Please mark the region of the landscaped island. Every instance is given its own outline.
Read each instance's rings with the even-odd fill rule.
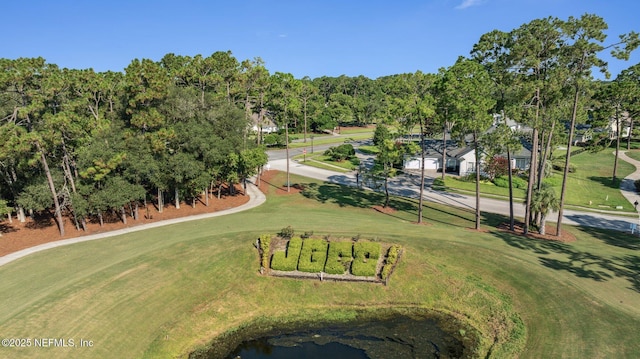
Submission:
[[[362,240],[357,238],[332,240],[329,236],[324,238],[305,236],[304,240],[301,236],[272,236],[268,234],[262,234],[259,239],[259,248],[261,259],[261,272],[276,276],[282,276],[302,278],[314,278],[349,281],[388,282],[390,275],[398,262],[402,251],[401,246]]]

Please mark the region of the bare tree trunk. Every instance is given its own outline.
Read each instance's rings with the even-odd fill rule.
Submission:
[[[548,217],[544,214],[541,214],[540,219],[539,234],[544,235],[546,234],[546,228],[545,230],[546,224],[546,217]]]
[[[286,162],[287,182],[287,192],[290,192],[290,173],[289,146],[288,127],[288,123],[286,123],[285,126],[285,132],[286,152],[286,156],[287,160]]]
[[[80,230],[80,226],[78,220],[78,219],[74,211],[72,211],[74,223],[75,226],[78,231]]]
[[[630,150],[631,148],[631,144],[630,146],[633,129],[634,123],[635,122],[633,118],[632,118],[629,120],[630,124],[629,132],[627,138],[627,150]]]
[[[616,122],[616,146],[614,163],[613,170],[612,181],[614,185],[615,185],[617,178],[617,171],[619,156],[621,137],[621,123],[620,121],[618,108],[616,106],[616,112],[615,116]]]
[[[12,213],[10,210],[7,214],[8,220],[10,224],[13,223],[12,217]]]
[[[420,192],[419,196],[418,217],[418,222],[419,224],[423,223],[423,206],[424,200],[423,195],[424,197],[425,173],[425,168],[424,164],[425,160],[425,136],[424,125],[421,119],[420,122],[420,127],[421,135],[420,133],[421,141],[421,171]]]
[[[475,174],[476,180],[476,200],[475,221],[475,229],[478,230],[480,229],[480,216],[481,218],[480,208],[480,157],[478,145],[477,133],[478,132],[474,131],[473,136],[475,151],[475,162],[476,160],[475,168],[476,176]]]
[[[101,211],[98,211],[98,215],[100,226],[101,227],[103,227],[104,223],[103,216]]]
[[[49,188],[53,197],[54,202],[55,218],[59,228],[60,235],[63,236],[65,235],[64,222],[62,217],[61,208],[57,193],[45,155],[39,143],[36,142],[36,147],[40,154],[40,159],[44,168]]]
[[[163,199],[163,192],[159,187],[158,189],[158,211],[159,213],[163,213],[164,200]]]
[[[537,167],[538,157],[537,158],[539,144],[538,143],[538,127],[540,108],[540,90],[539,86],[536,90],[536,99],[535,122],[532,133],[532,145],[529,168],[529,174],[525,207],[525,215],[523,228],[523,232],[526,236],[528,234],[531,221],[531,202],[533,191],[534,182],[536,178],[535,173]]]
[[[532,136],[533,140],[529,168],[529,174],[525,207],[525,213],[523,231],[525,235],[529,233],[529,229],[531,222],[531,201],[535,179],[535,169],[537,166],[537,159],[538,137],[538,130],[534,127]]]
[[[139,204],[136,200],[134,211],[134,220],[138,220],[139,216]]]
[[[564,204],[566,188],[566,184],[568,177],[570,162],[573,138],[575,130],[575,126],[577,115],[579,95],[579,88],[576,86],[574,97],[574,104],[572,112],[572,116],[570,126],[567,149],[565,160],[565,164],[563,174],[563,180],[561,189],[560,202],[559,206],[556,232],[556,236],[561,236],[561,228],[563,216]]]
[[[551,129],[547,137],[546,142],[542,145],[544,146],[544,150],[540,159],[540,164],[539,168],[538,177],[537,189],[540,190],[542,185],[542,182],[544,178],[544,173],[547,161],[549,160],[551,149],[551,144],[553,133],[555,127],[556,121],[553,121]]]
[[[385,172],[385,180],[384,184],[385,192],[385,202],[383,207],[386,208],[389,206],[389,202],[390,202],[389,198],[388,181],[388,175],[386,170]]]
[[[175,205],[176,209],[180,209],[180,207],[179,192],[177,186],[174,191],[175,201]]]
[[[510,224],[510,230],[513,231],[515,230],[514,206],[513,199],[513,188],[512,175],[511,156],[511,152],[509,146],[507,146],[507,151],[508,171],[509,193],[509,202]]]
[[[122,222],[126,225],[127,223],[126,215],[126,211],[123,205],[122,207],[121,205],[120,209],[120,213]]]
[[[18,206],[18,210],[17,215],[18,220],[22,223],[26,222],[26,216],[24,210],[25,209],[21,206]]]
[[[447,143],[447,138],[446,140],[447,132],[447,124],[445,120],[443,131],[443,141],[442,162],[442,177],[441,177],[444,182],[445,178],[445,175],[447,163],[446,153]]]
[[[306,143],[307,141],[307,99],[305,96],[304,103],[304,134],[303,138],[304,138],[303,142]]]
[[[209,204],[209,195],[206,187],[203,191],[203,197],[205,201],[205,204],[208,208]]]

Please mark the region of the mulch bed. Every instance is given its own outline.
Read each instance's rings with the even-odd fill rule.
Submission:
[[[565,230],[561,231],[561,236],[555,236],[556,230],[556,225],[546,225],[545,230],[546,234],[542,235],[532,230],[536,230],[531,228],[529,232],[526,236],[526,238],[562,242],[571,242],[576,241],[575,235]],[[513,233],[525,237],[523,233],[523,224],[518,222],[515,223],[514,227],[514,231],[511,231],[509,227],[509,223],[505,222],[497,226],[497,229],[503,231]]]
[[[26,223],[21,223],[14,217],[12,224],[6,218],[0,222],[0,257],[20,250],[32,247],[45,243],[87,235],[106,232],[164,220],[214,212],[239,206],[249,201],[249,197],[244,195],[242,187],[237,185],[235,195],[222,194],[221,199],[217,199],[217,192],[213,193],[209,202],[209,206],[205,206],[202,202],[198,201],[194,209],[191,204],[183,203],[179,210],[171,203],[165,204],[163,212],[159,213],[154,205],[148,205],[149,217],[143,205],[139,210],[139,217],[137,221],[128,216],[126,225],[119,220],[119,216],[106,216],[104,226],[100,227],[96,217],[87,223],[87,231],[77,230],[71,218],[65,216],[65,236],[61,237],[57,226],[51,215],[44,215],[28,217]]]

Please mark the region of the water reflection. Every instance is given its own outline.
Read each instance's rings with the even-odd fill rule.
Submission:
[[[462,343],[451,335],[441,330],[433,319],[399,316],[392,319],[375,320],[322,328],[315,330],[299,330],[295,332],[283,333],[275,333],[270,336],[244,342],[226,358],[258,359],[319,358],[352,358],[356,359],[365,358],[373,359],[406,358],[462,358],[464,350]]]

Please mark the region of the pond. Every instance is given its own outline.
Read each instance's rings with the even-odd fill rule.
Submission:
[[[402,358],[466,358],[464,344],[453,335],[442,330],[434,318],[399,315],[386,319],[367,319],[353,323],[333,324],[325,326],[315,326],[315,329],[301,328],[292,328],[271,331],[267,334],[256,339],[246,340],[222,358],[259,359],[318,358],[351,358],[355,359]],[[199,356],[199,358],[220,358],[220,353],[212,354]]]

